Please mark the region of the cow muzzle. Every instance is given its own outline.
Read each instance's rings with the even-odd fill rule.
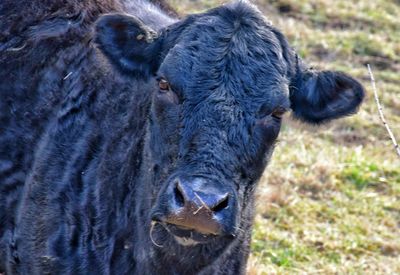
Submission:
[[[205,242],[210,239],[220,236],[229,237],[235,237],[237,218],[237,203],[234,192],[222,184],[200,177],[194,178],[176,177],[169,181],[165,191],[159,195],[157,202],[153,210],[152,217],[153,221],[161,222],[169,232],[175,236],[184,240],[193,240],[197,242]]]

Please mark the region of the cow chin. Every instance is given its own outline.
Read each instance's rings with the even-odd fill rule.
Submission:
[[[187,246],[192,246],[200,244],[206,244],[211,242],[217,238],[217,236],[209,234],[203,234],[193,230],[177,226],[176,225],[166,224],[164,227],[174,238],[180,245]]]
[[[150,237],[153,244],[158,247],[164,247],[165,245],[169,246],[174,244],[185,247],[189,247],[209,245],[217,244],[227,243],[233,239],[233,237],[219,236],[211,234],[204,234],[191,229],[186,228],[166,223],[157,222],[153,222],[153,224]]]

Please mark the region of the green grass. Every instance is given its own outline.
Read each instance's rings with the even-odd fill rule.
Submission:
[[[400,2],[385,0],[370,1],[322,0],[255,0],[256,4],[269,20],[282,31],[301,56],[312,66],[323,69],[342,70],[356,77],[363,82],[368,91],[368,95],[363,106],[356,116],[333,122],[329,125],[318,128],[304,126],[288,118],[280,136],[280,142],[260,183],[257,201],[257,213],[254,228],[252,248],[248,269],[248,274],[400,274],[400,160],[397,156],[382,124],[374,101],[366,64],[371,64],[375,77],[386,117],[396,137],[400,138]],[[218,0],[196,1],[186,0],[182,1],[170,0],[171,4],[182,13],[198,12],[218,5],[224,2]]]

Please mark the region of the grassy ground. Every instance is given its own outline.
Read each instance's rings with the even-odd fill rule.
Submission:
[[[375,76],[387,119],[395,135],[400,138],[400,2],[396,0],[356,1],[336,0],[257,0],[256,3],[270,21],[282,31],[304,59],[312,66],[327,69],[342,70],[353,75],[363,82],[369,93],[364,105],[356,116],[338,121],[319,129],[306,127],[288,119],[280,137],[280,142],[260,184],[251,256],[248,271],[252,274],[400,274],[400,162],[380,121],[374,101],[366,64],[371,64]],[[183,13],[197,12],[217,5],[225,1],[209,0],[204,1],[170,0],[171,4]]]

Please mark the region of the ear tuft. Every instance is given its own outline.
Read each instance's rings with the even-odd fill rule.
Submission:
[[[116,65],[122,72],[132,74],[138,76],[146,77],[153,73],[157,70],[159,64],[158,59],[160,48],[160,44],[158,40],[158,34],[153,30],[147,26],[137,18],[129,15],[121,14],[109,14],[101,17],[95,24],[95,41],[104,54],[108,57],[111,62]]]
[[[355,79],[341,72],[325,71],[320,72],[308,71],[298,76],[297,82],[292,89],[290,96],[292,110],[295,117],[305,122],[316,124],[325,122],[345,116],[353,114],[356,112],[364,97],[365,93],[363,86]]]

